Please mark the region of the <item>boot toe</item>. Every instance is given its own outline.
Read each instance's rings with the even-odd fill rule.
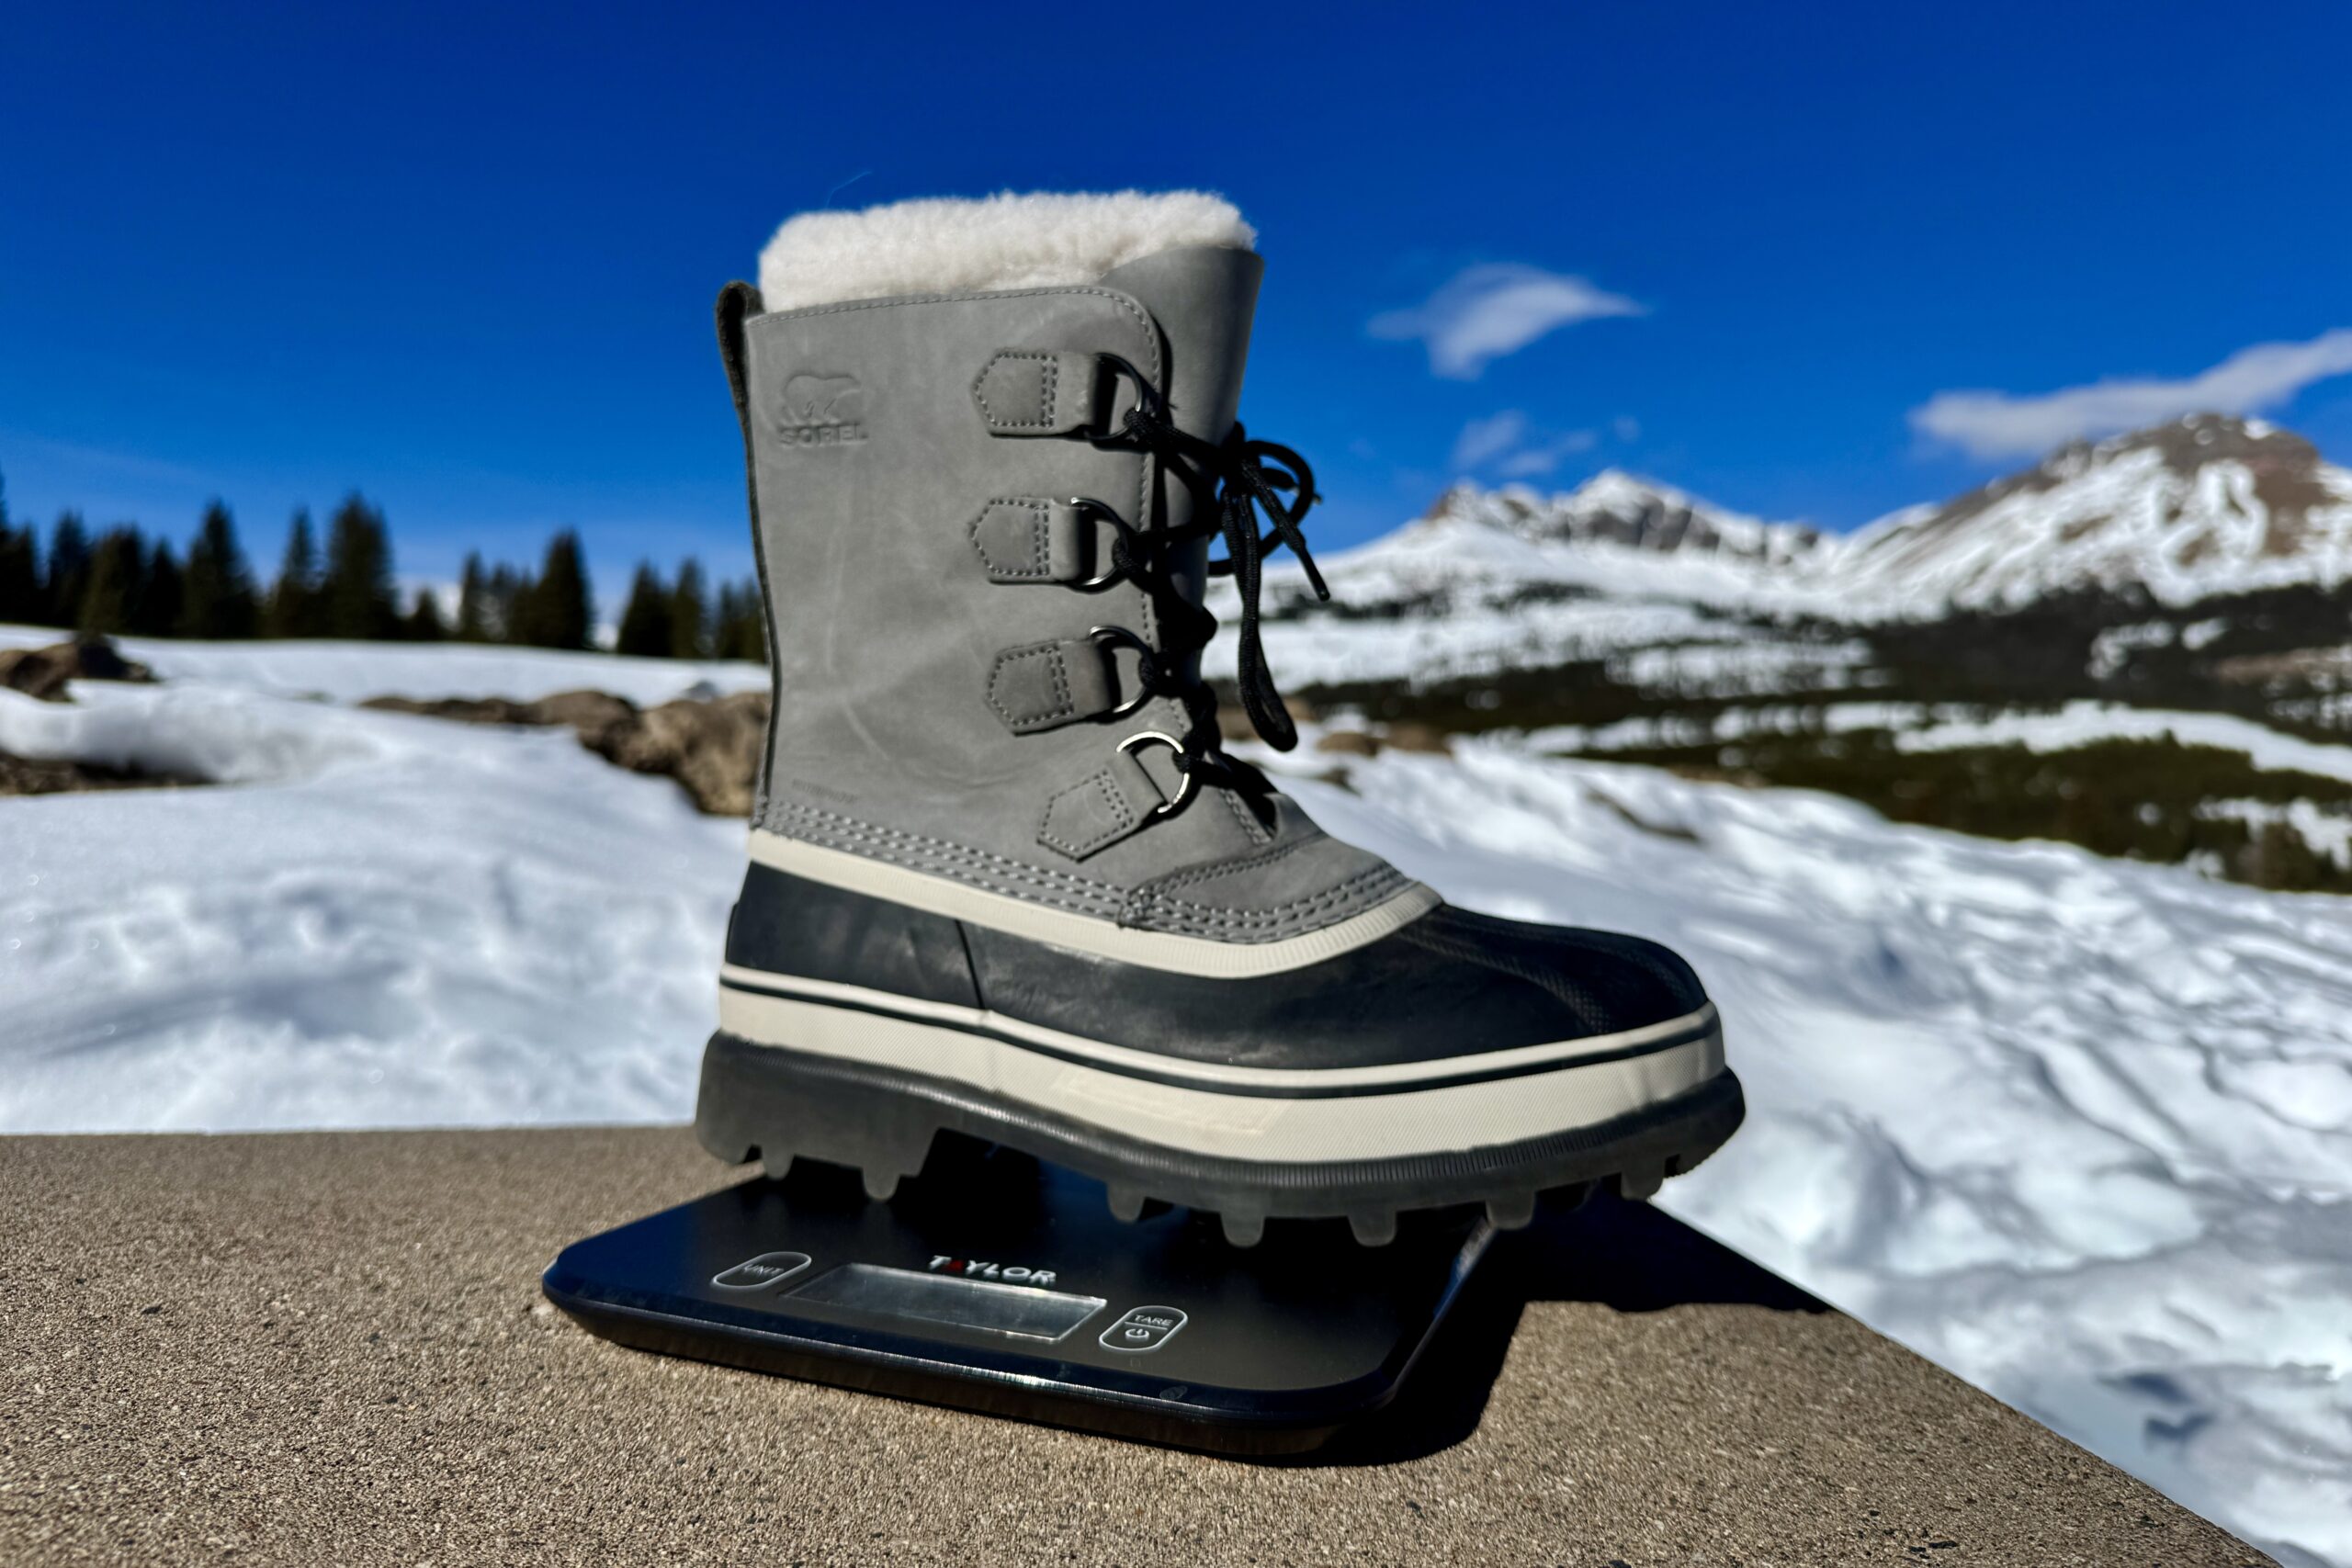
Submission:
[[[1478,966],[1521,993],[1537,992],[1544,1000],[1536,1004],[1552,1017],[1551,1037],[1565,1040],[1618,1033],[1685,1019],[1708,1005],[1707,992],[1693,969],[1677,952],[1658,942],[1632,935],[1577,928],[1555,927],[1480,915],[1445,906],[1408,931],[1419,943]]]

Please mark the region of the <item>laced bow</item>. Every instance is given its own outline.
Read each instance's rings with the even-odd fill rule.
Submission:
[[[1250,438],[1238,421],[1222,443],[1213,445],[1173,425],[1156,395],[1146,394],[1125,416],[1115,441],[1128,442],[1158,455],[1194,493],[1197,513],[1190,526],[1117,545],[1121,569],[1136,573],[1138,548],[1221,536],[1227,554],[1208,564],[1210,575],[1233,577],[1242,604],[1237,662],[1238,694],[1256,734],[1279,751],[1295,748],[1297,732],[1266,662],[1261,636],[1262,566],[1266,554],[1286,546],[1299,561],[1318,601],[1329,601],[1329,591],[1310,552],[1299,524],[1317,499],[1310,468],[1295,451],[1278,443]],[[1161,605],[1172,651],[1188,656],[1205,645],[1217,628],[1216,619],[1179,596]],[[1176,682],[1163,660],[1147,666],[1146,684],[1184,701],[1196,730],[1216,736],[1214,698],[1196,682]],[[1231,773],[1244,766],[1212,751],[1196,736],[1189,737],[1182,761],[1188,770],[1211,765]],[[1260,512],[1272,526],[1260,532]]]

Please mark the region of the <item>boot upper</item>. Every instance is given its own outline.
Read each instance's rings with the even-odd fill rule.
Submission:
[[[1152,539],[1192,531],[1204,497],[1158,450],[1116,437],[1125,412],[1148,400],[1186,435],[1214,448],[1233,428],[1261,261],[1246,248],[1189,245],[1134,259],[1089,282],[860,299],[766,311],[746,285],[722,298],[720,318],[749,457],[757,553],[770,608],[775,706],[753,824],[757,831],[1085,919],[1225,944],[1276,944],[1354,923],[1386,931],[1435,905],[1435,896],[1374,854],[1329,837],[1287,796],[1187,762],[1199,716],[1166,689],[1170,676],[1197,681],[1197,655],[1170,621],[1196,612],[1209,568],[1204,538],[1158,551],[1151,574],[1120,571],[1121,547],[1148,555]]]

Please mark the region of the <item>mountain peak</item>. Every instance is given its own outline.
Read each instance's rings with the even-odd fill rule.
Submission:
[[[1858,584],[1959,605],[2015,604],[2068,588],[2139,586],[2171,604],[2243,589],[2303,581],[2332,583],[2352,574],[2352,475],[2327,464],[2306,439],[2261,422],[2220,413],[2200,413],[2103,440],[2069,442],[2034,465],[1937,505],[1916,507],[1870,525],[1851,537],[1847,564]]]
[[[1520,485],[1488,491],[1465,482],[1452,486],[1430,509],[1430,520],[1464,524],[1521,546],[1573,546],[1598,570],[1641,557],[1643,581],[1657,589],[1683,559],[1721,562],[1770,603],[1791,593],[1857,616],[1935,615],[1952,608],[1999,608],[2081,589],[2146,592],[2167,604],[2303,581],[2330,586],[2352,579],[2352,472],[2327,463],[2303,437],[2254,419],[2201,412],[2104,440],[2069,442],[2033,465],[1941,502],[1913,506],[1842,537],[1733,513],[1647,477],[1606,468],[1568,491],[1546,496]]]
[[[1614,546],[1650,553],[1722,556],[1769,562],[1790,562],[1812,551],[1820,543],[1817,532],[1802,525],[1770,523],[1714,506],[1669,485],[1614,468],[1601,470],[1568,492],[1544,496],[1521,485],[1488,491],[1464,481],[1448,488],[1426,515],[1431,520],[1455,519],[1495,527],[1529,540]]]

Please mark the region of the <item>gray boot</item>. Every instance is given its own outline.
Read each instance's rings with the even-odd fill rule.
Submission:
[[[1235,417],[1261,264],[1239,215],[1214,197],[1125,195],[921,203],[795,219],[763,256],[762,289],[733,284],[719,299],[718,331],[745,443],[776,692],[745,886],[729,931],[719,1029],[705,1056],[697,1132],[722,1158],[808,1156],[858,1167],[877,1198],[917,1171],[941,1128],[1002,1143],[1100,1178],[1125,1215],[1152,1198],[1216,1212],[1235,1241],[1254,1241],[1268,1216],[1348,1216],[1363,1240],[1385,1240],[1399,1210],[1479,1201],[1502,1221],[1524,1220],[1541,1192],[1608,1181],[1639,1194],[1719,1146],[1743,1113],[1713,1004],[1677,955],[1641,940],[1459,912],[1374,855],[1329,837],[1250,766],[1225,755],[1198,655],[1217,625],[1201,607],[1207,576],[1230,571],[1241,593],[1240,696],[1261,737],[1285,750],[1295,738],[1256,644],[1259,560],[1298,536],[1313,480],[1295,453],[1245,437]]]

